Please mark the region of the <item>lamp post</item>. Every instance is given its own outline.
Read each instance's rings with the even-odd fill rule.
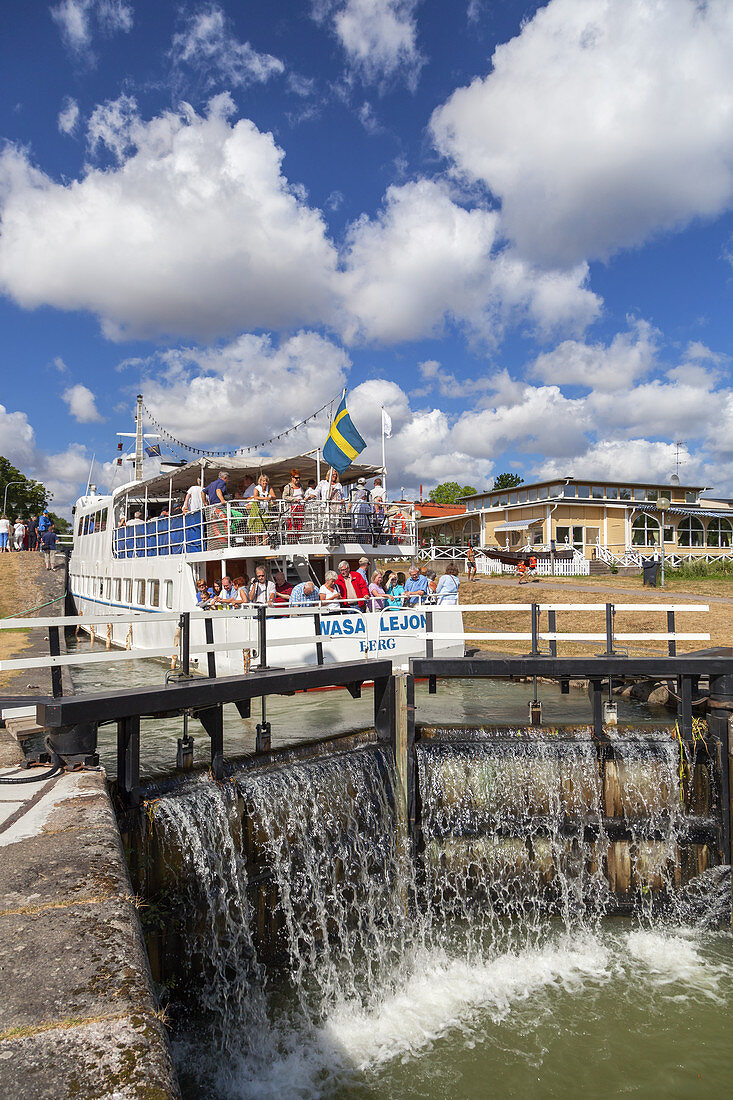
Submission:
[[[665,587],[665,545],[664,522],[667,509],[670,507],[670,499],[663,497],[658,500],[657,508],[662,513],[661,534],[661,587]]]
[[[8,488],[13,485],[24,484],[21,480],[9,481],[5,486],[2,514],[2,515],[6,515],[6,507]]]

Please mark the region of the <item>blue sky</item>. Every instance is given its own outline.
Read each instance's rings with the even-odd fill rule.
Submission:
[[[109,0],[7,1],[0,38],[0,313],[3,365],[0,413],[0,452],[51,487],[61,511],[83,490],[93,453],[98,484],[110,484],[118,430],[128,430],[136,392],[173,436],[199,447],[245,447],[282,432],[348,386],[351,416],[370,445],[365,457],[380,461],[380,406],[388,408],[395,427],[387,448],[391,483],[412,489],[452,478],[484,488],[506,468],[529,478],[563,473],[621,479],[666,479],[675,467],[675,440],[686,441],[681,477],[733,495],[733,398],[730,319],[733,288],[733,6],[726,0],[551,0],[546,4],[502,0],[271,0],[266,4]],[[317,445],[327,433],[323,419],[281,442],[287,453]]]

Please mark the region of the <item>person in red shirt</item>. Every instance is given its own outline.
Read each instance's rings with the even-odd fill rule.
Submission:
[[[281,570],[274,573],[275,593],[272,602],[272,606],[285,606],[289,605],[289,600],[294,586],[288,584],[285,576]]]
[[[357,608],[361,611],[365,611],[369,594],[368,586],[362,575],[358,572],[351,572],[349,563],[345,560],[338,563],[338,577],[336,581],[342,600],[347,602],[342,603],[342,609],[353,610]]]

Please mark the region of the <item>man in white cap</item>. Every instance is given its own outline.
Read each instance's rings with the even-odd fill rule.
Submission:
[[[369,583],[368,571],[369,567],[369,559],[363,556],[359,558],[358,572],[362,574],[367,584]]]
[[[372,526],[371,521],[374,510],[370,500],[370,494],[366,487],[366,479],[362,477],[357,480],[356,488],[352,489],[350,509],[354,530],[359,534],[372,536]]]

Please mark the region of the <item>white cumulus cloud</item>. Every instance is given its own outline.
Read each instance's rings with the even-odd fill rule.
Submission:
[[[121,32],[126,33],[132,29],[134,14],[132,6],[123,0],[63,0],[50,9],[51,16],[57,25],[66,46],[76,55],[87,55],[88,60],[93,60],[92,45],[95,34],[100,33],[106,36]]]
[[[59,132],[69,135],[73,134],[76,128],[80,115],[78,104],[73,97],[67,96],[64,100],[58,116],[57,123]]]
[[[90,389],[82,384],[76,384],[63,391],[62,400],[67,404],[70,414],[80,423],[104,422],[104,418],[97,409],[95,395]]]
[[[116,338],[173,333],[203,339],[251,327],[281,327],[324,318],[331,311],[335,250],[326,237],[322,214],[308,206],[300,190],[291,186],[281,171],[283,151],[248,119],[230,124],[231,100],[224,95],[213,99],[204,117],[187,107],[144,122],[130,108],[119,119],[98,115],[89,140],[108,144],[120,161],[118,168],[89,168],[82,179],[58,183],[33,165],[26,151],[9,145],[0,156],[0,287],[25,309],[47,304],[63,310],[87,310],[99,316],[106,336]]]
[[[271,55],[259,52],[248,42],[240,42],[233,33],[231,23],[220,6],[214,4],[199,11],[188,13],[182,29],[173,37],[171,57],[175,66],[187,66],[203,74],[207,85],[213,88],[219,78],[229,86],[245,86],[255,83],[265,82],[273,76],[284,72],[284,66],[281,60]]]
[[[419,0],[317,0],[312,6],[314,17],[320,20],[327,19],[346,54],[350,75],[363,81],[384,86],[399,77],[403,79],[409,87],[414,88],[425,60],[417,46],[417,25],[415,13]]]
[[[577,385],[605,393],[627,391],[655,365],[658,346],[658,332],[646,321],[636,320],[627,333],[617,333],[607,346],[600,343],[590,344],[575,340],[563,341],[552,350],[539,356],[530,369],[531,375],[545,382],[561,385]]]
[[[543,332],[559,326],[581,331],[596,316],[601,302],[585,286],[586,268],[569,273],[539,271],[501,247],[499,214],[483,207],[466,208],[454,202],[445,183],[422,179],[388,189],[384,206],[374,220],[365,216],[353,223],[348,232],[343,259],[344,270],[342,290],[347,316],[343,323],[347,339],[391,343],[438,334],[450,320],[488,339],[498,338],[508,318],[525,320]]]
[[[504,228],[524,256],[549,265],[572,264],[642,242],[655,232],[680,227],[698,217],[714,217],[733,203],[733,5],[727,0],[550,0],[512,40],[495,49],[490,74],[457,91],[433,114],[431,129],[437,146],[467,178],[483,182],[501,202]]]

